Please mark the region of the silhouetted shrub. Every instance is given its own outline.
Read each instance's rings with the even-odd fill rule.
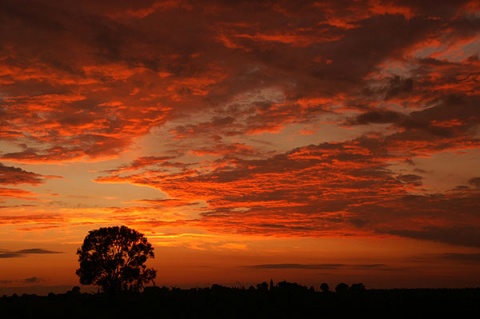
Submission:
[[[348,284],[344,283],[340,283],[335,287],[335,291],[338,293],[345,293],[347,292],[349,287]]]
[[[328,284],[326,283],[321,283],[320,288],[321,291],[324,292],[329,292],[329,288],[330,289]]]
[[[351,292],[356,293],[364,292],[366,289],[364,284],[362,283],[354,283],[347,289]]]

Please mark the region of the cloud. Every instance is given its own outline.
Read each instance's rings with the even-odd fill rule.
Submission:
[[[469,254],[453,253],[449,253],[438,256],[441,258],[452,260],[460,262],[476,263],[480,263],[480,254],[476,253]]]
[[[399,230],[391,231],[391,233],[403,236],[417,239],[430,240],[452,244],[476,247],[480,247],[480,234],[476,225],[456,225],[454,226],[444,226],[440,227],[430,226],[426,226],[419,230]]]
[[[402,151],[402,149],[409,150],[413,156],[417,155],[413,152],[416,148],[411,147],[413,142],[418,143],[429,143],[430,145],[422,145],[418,151],[435,152],[446,149],[463,147],[467,148],[471,147],[471,143],[476,141],[475,134],[475,128],[480,122],[479,117],[475,115],[475,106],[479,99],[478,97],[470,97],[462,95],[448,95],[437,101],[435,105],[424,110],[418,111],[413,111],[408,114],[387,110],[370,110],[361,114],[350,120],[348,124],[353,125],[378,124],[391,124],[399,130],[385,137],[390,145],[389,149],[394,150]]]
[[[0,198],[18,198],[30,200],[34,200],[36,195],[32,192],[26,190],[20,189],[8,188],[4,187],[0,187]]]
[[[389,123],[393,123],[397,122],[405,116],[400,113],[392,111],[378,110],[376,111],[371,111],[358,115],[355,119],[354,124],[368,124],[372,123],[379,124]]]
[[[43,183],[43,176],[41,175],[26,171],[20,168],[5,166],[0,163],[0,184],[9,185],[14,185],[27,183],[28,184],[37,185]]]
[[[387,266],[383,264],[361,264],[357,265],[345,264],[261,264],[257,265],[246,266],[249,268],[260,269],[300,269],[323,270],[342,269],[349,268],[383,268]]]
[[[476,188],[480,188],[480,177],[474,177],[472,178],[467,182],[471,185]]]
[[[180,169],[169,173],[156,173],[164,162],[160,161],[151,170],[148,179],[144,179],[134,171],[121,177],[114,173],[98,179],[99,182],[128,182],[158,187],[174,199],[191,200],[202,198],[209,205],[203,209],[202,219],[198,221],[202,226],[218,231],[230,230],[238,232],[272,234],[318,234],[324,231],[333,232],[342,227],[353,230],[348,220],[346,209],[351,204],[378,196],[382,198],[391,192],[402,192],[403,183],[388,178],[389,174],[379,159],[374,160],[371,153],[359,141],[349,144],[325,144],[297,149],[291,152],[264,160],[240,160],[230,161],[228,165],[212,166],[210,171],[205,165],[202,171]],[[379,190],[378,195],[365,191],[373,187]],[[329,170],[332,164],[336,166],[336,171]],[[242,223],[232,222],[241,217]]]
[[[4,285],[19,284],[17,283],[26,284],[36,284],[48,281],[47,279],[39,277],[33,276],[31,277],[26,278],[19,280],[21,279],[9,280],[11,279],[4,280],[0,280],[0,284]]]
[[[154,158],[148,165],[126,165],[119,171],[112,170],[105,176],[98,178],[97,182],[126,182],[156,187],[167,194],[173,202],[190,210],[189,205],[204,201],[207,205],[195,206],[200,218],[182,221],[182,225],[194,225],[215,232],[229,233],[258,234],[273,236],[352,236],[358,234],[374,236],[386,234],[474,247],[478,247],[480,243],[471,221],[475,219],[478,192],[468,187],[437,194],[422,194],[424,174],[398,174],[388,168],[387,161],[404,160],[402,156],[398,158],[376,137],[357,139],[342,143],[326,143],[301,147],[286,153],[262,160],[248,160],[225,158],[212,163],[203,162],[200,169],[197,165],[172,166],[161,159],[156,162]],[[159,205],[164,208],[167,202],[143,201],[144,204]]]
[[[45,183],[48,179],[60,178],[59,176],[49,175],[43,175],[32,172],[27,171],[17,167],[6,166],[0,163],[0,185],[12,185],[18,187],[23,184],[29,184],[34,186],[38,186]],[[19,188],[4,187],[0,187],[0,202],[4,199],[12,199],[35,200],[37,199],[37,194],[27,190]]]
[[[0,250],[0,258],[14,258],[25,257],[26,255],[51,254],[56,254],[61,253],[63,252],[52,251],[39,248],[34,248],[30,249],[25,249],[16,251]]]
[[[360,88],[364,80],[378,65],[391,58],[397,58],[423,40],[441,31],[446,22],[456,18],[459,29],[464,18],[451,11],[416,4],[382,3],[375,0],[367,3],[337,2],[306,2],[294,5],[287,3],[272,5],[258,3],[240,2],[237,6],[258,14],[254,17],[222,1],[206,1],[198,15],[198,4],[187,2],[176,5],[153,3],[138,4],[126,3],[113,9],[87,0],[77,7],[67,3],[54,6],[46,1],[37,1],[29,6],[11,2],[2,4],[2,16],[6,26],[18,21],[15,35],[6,27],[1,29],[4,45],[11,53],[2,62],[2,81],[8,85],[2,87],[4,110],[3,122],[9,133],[5,136],[22,150],[1,154],[4,159],[21,162],[51,162],[99,159],[120,155],[137,137],[147,134],[153,127],[162,126],[169,121],[194,114],[210,114],[212,119],[195,124],[182,124],[172,131],[179,137],[189,132],[204,132],[217,126],[223,126],[222,136],[278,131],[288,125],[310,121],[332,109],[332,105],[314,106],[306,110],[300,107],[302,99],[330,98],[334,101],[351,100],[349,93]],[[383,93],[390,100],[417,90],[417,79],[389,74]],[[234,99],[256,91],[248,103],[235,103]],[[237,111],[221,115],[222,105],[237,106]],[[45,43],[58,49],[52,51],[42,49]],[[437,18],[432,20],[427,13],[436,10]],[[225,119],[236,119],[232,126],[226,125]],[[444,6],[450,9],[460,7],[450,3]],[[279,90],[275,97],[268,92]],[[420,92],[425,87],[420,80]]]
[[[439,173],[433,169],[421,170],[415,166],[416,159],[433,158],[441,152],[459,153],[479,148],[479,90],[478,25],[474,16],[479,9],[474,1],[411,2],[399,1],[338,1],[262,2],[240,1],[233,6],[227,1],[138,2],[84,1],[76,5],[39,0],[25,5],[25,1],[1,2],[0,50],[5,53],[0,59],[1,106],[0,111],[0,139],[9,146],[0,152],[0,158],[17,163],[56,164],[79,161],[106,161],[96,183],[129,183],[157,188],[169,196],[165,199],[140,199],[134,202],[138,211],[167,210],[168,221],[157,215],[144,217],[125,209],[121,218],[155,226],[174,225],[201,227],[212,232],[281,236],[317,236],[390,235],[478,247],[479,241],[471,225],[478,225],[478,176],[470,171],[468,184],[444,192],[433,190],[428,178]],[[51,177],[0,164],[0,200],[36,199],[36,194],[21,186],[39,186]],[[4,224],[23,223],[32,216],[1,216]],[[37,218],[51,224],[68,220],[57,215]],[[395,169],[395,163],[411,162],[410,168]],[[182,207],[190,213],[173,217]]]
[[[39,278],[37,277],[28,277],[30,278],[26,278],[22,281],[25,283],[37,283],[43,281]]]
[[[40,223],[50,225],[54,225],[63,222],[67,221],[67,217],[60,214],[53,214],[42,212],[37,212],[37,213],[10,215],[1,214],[3,215],[0,221],[0,225],[4,225],[27,224],[31,224],[32,222],[36,224]],[[4,208],[9,210],[13,208],[8,206]],[[25,206],[30,210],[31,208],[29,206]]]
[[[404,183],[415,186],[421,186],[422,184],[422,177],[418,175],[412,174],[404,174],[398,176],[397,179]]]

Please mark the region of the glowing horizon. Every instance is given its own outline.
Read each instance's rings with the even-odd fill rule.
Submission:
[[[156,258],[149,264],[158,270],[157,285],[189,287],[217,284],[240,285],[286,280],[319,287],[320,283],[361,282],[368,288],[451,287],[480,287],[480,91],[478,70],[480,66],[480,3],[476,0],[418,3],[402,0],[237,2],[234,6],[227,1],[115,1],[0,0],[0,56],[0,293],[78,286],[75,270],[78,266],[75,252],[89,231],[103,226],[126,225],[144,234],[154,246]]]

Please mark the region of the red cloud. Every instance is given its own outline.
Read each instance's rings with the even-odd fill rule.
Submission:
[[[43,183],[44,176],[35,173],[29,172],[19,168],[15,167],[4,166],[4,165],[0,163],[0,184],[7,185],[15,185],[27,183],[28,184],[37,185]]]
[[[16,189],[10,188],[0,187],[0,201],[4,198],[14,198],[27,199],[33,200],[35,195],[35,194],[29,191],[20,189]]]
[[[175,171],[161,170],[164,161],[150,162],[151,166],[141,165],[142,173],[131,166],[130,175],[124,176],[112,175],[99,178],[99,182],[127,182],[147,185],[159,188],[188,210],[188,206],[201,199],[209,206],[195,208],[202,213],[200,219],[182,221],[182,225],[200,226],[216,232],[229,232],[283,236],[307,236],[360,234],[364,236],[378,234],[388,234],[412,237],[421,237],[420,230],[435,226],[437,235],[425,233],[424,238],[465,245],[478,246],[476,240],[460,242],[448,237],[441,229],[447,227],[464,227],[454,221],[458,214],[467,214],[470,221],[477,204],[476,197],[479,192],[474,190],[456,191],[447,196],[433,195],[410,196],[410,192],[417,192],[422,185],[422,176],[411,174],[397,175],[387,169],[386,161],[395,159],[379,140],[371,138],[342,143],[328,143],[299,148],[291,152],[264,160],[243,160],[229,161],[227,165],[208,166],[202,163],[202,167],[194,165]],[[438,215],[445,207],[451,207],[452,214]],[[419,198],[412,202],[408,198]],[[418,203],[414,208],[411,203]],[[156,201],[149,204],[156,205]]]
[[[14,167],[6,166],[0,163],[0,185],[11,185],[19,187],[22,184],[39,185],[44,183],[46,179],[57,178],[59,176],[50,176],[42,175],[31,172],[26,171],[20,168]],[[33,192],[17,188],[0,187],[0,201],[5,198],[14,199],[22,199],[33,200],[37,197]]]
[[[39,0],[28,4],[12,1],[1,3],[0,110],[0,136],[10,147],[1,151],[0,158],[18,162],[53,163],[110,159],[139,146],[143,155],[128,165],[107,170],[98,182],[127,182],[155,187],[169,194],[170,201],[139,201],[145,205],[167,209],[184,207],[202,215],[178,223],[199,226],[218,231],[275,235],[316,236],[324,234],[390,234],[465,244],[466,240],[454,241],[454,231],[467,228],[441,207],[479,222],[468,212],[477,209],[476,190],[466,185],[445,194],[424,194],[422,175],[392,171],[391,162],[459,149],[478,148],[478,66],[478,27],[473,16],[479,11],[477,1],[408,2],[400,1],[240,2],[234,6],[223,1],[191,2],[122,2],[112,7],[113,2],[83,1],[77,5]],[[1,165],[5,185],[40,184],[46,177]],[[319,128],[307,142],[285,143],[281,151],[269,140],[311,127]],[[0,196],[7,198],[33,198],[30,191],[3,187]],[[136,218],[130,209],[121,218],[161,224],[167,221]],[[325,138],[330,127],[354,133]],[[134,144],[147,135],[154,143]],[[477,245],[476,239],[467,244]]]
[[[356,201],[371,200],[397,193],[405,193],[402,184],[388,177],[379,158],[373,159],[372,154],[361,145],[341,145],[326,144],[306,149],[300,149],[285,156],[279,156],[266,160],[238,161],[232,165],[210,171],[183,170],[175,173],[149,171],[149,179],[144,179],[141,174],[135,174],[125,177],[115,176],[99,178],[100,182],[125,181],[157,187],[174,198],[185,200],[204,199],[209,204],[208,211],[205,215],[205,226],[212,225],[216,217],[226,216],[243,218],[245,223],[266,224],[276,222],[271,220],[281,216],[282,220],[297,220],[293,224],[300,228],[310,223],[312,216],[321,220],[326,212],[331,211],[347,216],[345,209]],[[376,190],[375,195],[368,189],[374,185]],[[345,218],[340,224],[348,224]],[[261,220],[258,216],[264,216]]]

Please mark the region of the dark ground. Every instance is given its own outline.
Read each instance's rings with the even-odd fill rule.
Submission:
[[[151,287],[140,293],[125,293],[114,295],[80,293],[78,286],[65,294],[50,294],[46,296],[27,295],[17,296],[0,297],[0,319],[45,318],[60,318],[65,319],[88,318],[223,318],[348,318],[480,318],[480,288],[458,289],[392,289],[388,290],[366,289],[351,289],[335,292],[322,292],[293,283],[284,282],[270,288],[264,284],[248,288],[230,288],[218,285],[207,288],[184,289],[161,287]]]

